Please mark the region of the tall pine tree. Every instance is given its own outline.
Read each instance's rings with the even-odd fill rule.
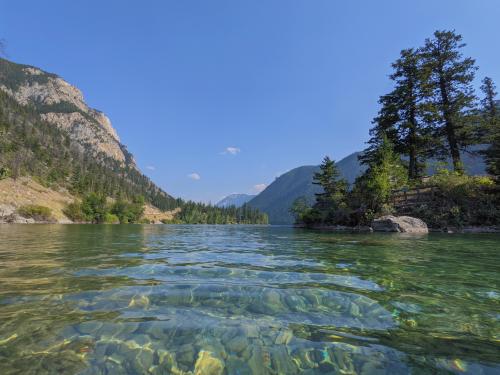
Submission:
[[[486,117],[492,119],[496,119],[499,114],[498,111],[498,104],[496,98],[497,93],[496,91],[496,87],[493,81],[490,77],[485,77],[482,81],[481,90],[485,96],[481,101],[482,106],[484,113]]]
[[[429,149],[429,143],[430,139],[427,133],[426,121],[430,118],[427,112],[426,100],[429,95],[426,85],[422,85],[421,55],[413,49],[406,49],[401,51],[400,58],[392,65],[394,72],[390,77],[395,83],[395,88],[392,96],[396,98],[394,106],[398,113],[396,126],[397,132],[397,139],[391,141],[394,145],[396,152],[408,156],[408,175],[409,179],[416,179],[421,175],[424,165],[424,161]]]
[[[485,157],[487,165],[487,169],[490,174],[497,177],[497,182],[500,183],[498,176],[500,176],[500,114],[498,110],[498,103],[496,99],[496,88],[491,78],[487,77],[483,79],[481,89],[483,91],[484,97],[481,102],[482,104],[483,122],[482,141],[490,145],[483,153]]]
[[[461,50],[465,45],[462,41],[462,36],[457,34],[453,31],[435,31],[433,39],[426,39],[425,44],[421,51],[424,62],[426,84],[433,94],[430,103],[435,111],[436,116],[433,122],[434,136],[438,139],[443,139],[443,147],[435,148],[435,155],[441,157],[449,155],[452,159],[454,170],[463,173],[463,167],[461,160],[460,151],[474,142],[471,116],[475,106],[476,99],[472,86],[476,68],[474,59],[467,57],[463,57]]]
[[[421,176],[424,166],[424,162],[431,148],[431,139],[428,124],[432,117],[432,113],[427,102],[430,93],[426,85],[422,84],[421,55],[413,49],[406,49],[401,51],[400,58],[392,64],[394,72],[390,77],[395,82],[395,87],[389,94],[382,96],[379,100],[381,107],[377,117],[373,120],[374,125],[370,132],[369,146],[360,158],[363,164],[369,165],[373,163],[375,156],[385,136],[392,144],[395,152],[408,157],[408,178],[414,180]]]
[[[348,185],[346,180],[341,178],[337,167],[334,161],[327,156],[326,155],[320,167],[320,171],[315,173],[313,180],[313,184],[321,186],[323,192],[319,193],[316,193],[316,203],[314,207],[322,211],[336,210],[344,199],[346,194]]]

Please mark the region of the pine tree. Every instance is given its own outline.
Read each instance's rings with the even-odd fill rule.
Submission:
[[[301,196],[297,198],[296,198],[292,204],[292,205],[289,210],[291,214],[295,217],[295,223],[300,223],[303,221],[303,217],[310,209],[307,199],[305,196]]]
[[[397,128],[397,138],[396,142],[392,141],[396,151],[409,157],[408,173],[409,179],[415,179],[420,176],[424,165],[423,160],[428,152],[429,148],[429,136],[428,138],[425,122],[429,117],[426,112],[427,106],[425,101],[430,93],[422,83],[421,55],[413,49],[407,49],[402,51],[399,59],[392,66],[395,72],[389,77],[394,81],[396,86],[392,96],[397,99],[394,105],[398,113],[396,126]]]
[[[481,102],[484,112],[489,118],[494,119],[498,116],[498,106],[496,100],[497,91],[496,93],[496,87],[493,81],[490,77],[485,77],[482,81],[481,90],[485,95]]]
[[[347,180],[340,178],[340,174],[334,161],[327,156],[326,155],[320,167],[320,171],[315,173],[313,177],[313,184],[321,186],[322,192],[315,194],[316,198],[316,202],[315,207],[321,211],[336,210],[341,202],[344,201],[347,190]]]
[[[379,102],[381,107],[377,116],[372,122],[375,125],[369,130],[370,138],[367,144],[369,145],[358,158],[360,160],[361,164],[369,166],[375,161],[376,154],[380,146],[380,141],[385,137],[391,141],[394,144],[398,142],[398,133],[396,125],[400,120],[397,108],[398,100],[393,91],[391,93],[380,97]]]
[[[406,49],[401,51],[400,56],[392,65],[394,71],[390,78],[395,82],[395,88],[388,94],[383,96],[378,100],[382,107],[373,122],[374,126],[370,131],[371,138],[368,142],[369,146],[360,157],[361,162],[366,165],[370,165],[373,161],[374,156],[381,145],[381,141],[385,136],[393,145],[395,152],[408,157],[408,178],[414,180],[422,174],[425,159],[431,148],[431,141],[427,125],[431,118],[426,100],[430,94],[427,86],[422,84],[421,55],[413,49]]]
[[[453,31],[435,31],[433,39],[426,39],[425,44],[421,51],[424,62],[425,82],[432,93],[432,97],[430,103],[435,111],[436,116],[433,122],[434,136],[438,139],[444,139],[443,147],[434,149],[436,156],[450,155],[452,159],[454,170],[458,172],[463,172],[463,166],[461,162],[460,150],[464,149],[473,142],[472,131],[470,123],[471,114],[474,109],[476,99],[472,86],[476,68],[474,59],[463,56],[461,50],[465,45],[462,41],[462,36],[457,34]]]
[[[487,169],[490,174],[497,177],[497,182],[500,182],[498,178],[500,175],[500,114],[497,107],[496,94],[497,96],[496,88],[491,78],[487,77],[483,79],[481,89],[484,93],[484,97],[481,102],[482,104],[483,122],[482,141],[489,144],[489,147],[483,152],[487,165]]]

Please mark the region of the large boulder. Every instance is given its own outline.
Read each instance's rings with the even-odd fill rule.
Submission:
[[[390,215],[386,215],[374,220],[372,223],[372,227],[374,231],[379,232],[392,232],[415,233],[429,233],[428,228],[425,222],[417,218],[406,216],[400,216],[398,217]]]

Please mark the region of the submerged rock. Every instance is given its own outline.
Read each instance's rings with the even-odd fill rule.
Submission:
[[[428,228],[425,222],[417,218],[406,216],[400,216],[398,217],[390,215],[386,215],[374,220],[372,223],[372,227],[374,231],[379,232],[392,232],[415,233],[428,233]]]
[[[210,352],[203,350],[199,352],[197,361],[196,362],[194,371],[194,375],[219,375],[223,373],[224,369],[224,364],[222,360],[216,357]]]
[[[242,335],[238,335],[232,339],[227,343],[227,347],[230,352],[239,353],[243,351],[248,345],[248,340]]]

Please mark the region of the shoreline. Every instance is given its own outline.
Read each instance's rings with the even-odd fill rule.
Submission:
[[[392,232],[374,231],[372,227],[368,226],[358,226],[354,227],[337,225],[316,225],[312,226],[300,225],[293,225],[293,228],[336,233],[402,233],[400,232]],[[463,234],[476,234],[483,233],[485,234],[500,233],[500,227],[494,226],[468,226],[460,228],[451,226],[444,228],[428,228],[429,233]]]

